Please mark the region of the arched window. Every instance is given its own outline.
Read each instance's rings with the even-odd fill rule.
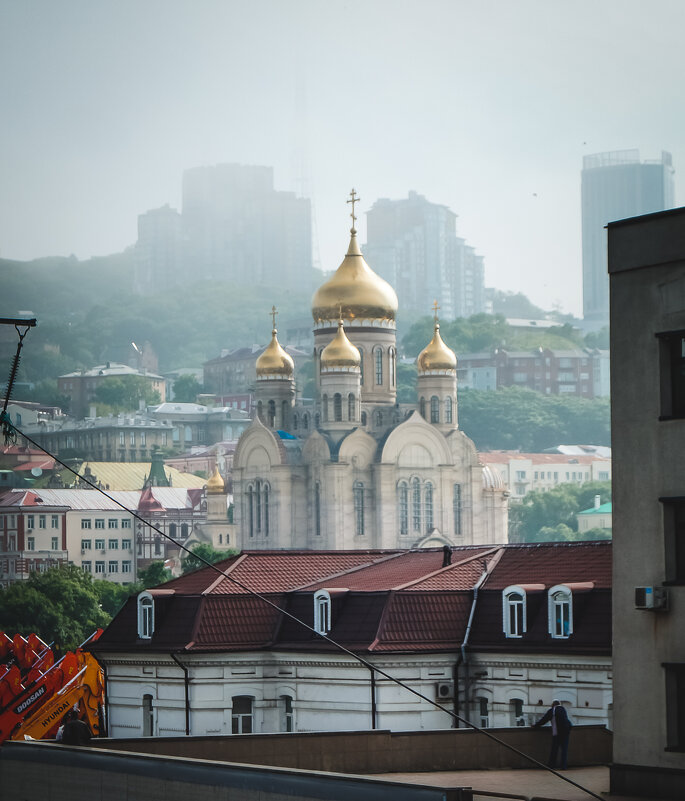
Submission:
[[[289,410],[289,406],[288,402],[284,400],[281,405],[281,428],[286,429],[288,424]]]
[[[150,737],[154,735],[154,719],[153,696],[150,694],[144,694],[142,701],[143,723],[143,736]]]
[[[364,486],[362,482],[355,482],[353,490],[354,500],[355,524],[355,534],[361,536],[365,534],[365,520],[364,497]]]
[[[521,638],[526,631],[527,622],[526,607],[526,593],[520,586],[509,586],[504,590],[502,595],[503,611],[503,629],[504,633],[507,638]]]
[[[439,398],[436,396],[432,396],[430,403],[430,423],[439,423]]]
[[[327,635],[331,628],[331,599],[329,593],[324,590],[319,590],[314,595],[314,628],[317,633]]]
[[[359,347],[360,361],[360,385],[364,386],[364,353],[363,348]]]
[[[254,515],[254,490],[251,484],[247,488],[247,506],[248,528],[249,537],[254,537],[255,524]]]
[[[426,533],[430,533],[433,528],[433,485],[428,481],[425,486],[425,504],[424,508],[425,526]]]
[[[356,401],[355,396],[352,392],[348,396],[348,421],[352,422],[356,420]]]
[[[314,489],[314,519],[315,536],[321,536],[321,490],[320,483],[316,481]]]
[[[275,408],[275,400],[268,400],[268,423],[269,427],[274,428],[275,424],[276,409]]]
[[[367,422],[367,414],[364,410],[361,413],[361,422],[362,426],[366,426]]]
[[[389,348],[389,377],[391,386],[395,387],[396,381],[396,352],[394,348]]]
[[[249,696],[234,696],[232,699],[232,734],[248,734],[253,732],[253,698]]]
[[[309,414],[304,412],[303,417],[303,429],[308,432],[309,426]]]
[[[298,430],[299,422],[299,418],[296,412],[293,416],[293,431],[297,431]]]
[[[419,478],[414,478],[412,481],[412,529],[416,532],[421,532],[421,490]]]
[[[138,595],[138,636],[142,639],[151,639],[154,632],[154,601],[149,592],[143,592]]]
[[[323,421],[328,423],[328,397],[325,393],[322,397],[322,403]]]
[[[169,536],[175,539],[177,535],[177,527],[175,523],[171,523],[169,526]]]
[[[281,698],[282,720],[281,725],[281,731],[286,732],[294,732],[293,699],[291,695],[283,695]]]
[[[374,423],[376,427],[381,427],[383,424],[383,416],[381,411],[377,409],[374,413]]]
[[[460,484],[454,484],[453,489],[453,507],[454,529],[455,535],[462,535],[462,489]]]
[[[420,414],[425,420],[426,418],[426,402],[424,397],[420,397],[419,410]]]
[[[568,638],[573,632],[573,615],[572,594],[570,589],[563,585],[557,585],[550,589],[548,595],[548,611],[549,633],[554,638]]]
[[[269,536],[270,528],[270,510],[269,506],[270,498],[270,487],[266,482],[263,487],[262,496],[263,504],[263,508],[262,512],[264,532],[265,536]]]
[[[517,698],[510,699],[510,725],[513,727],[522,727],[526,725],[526,722],[523,713],[523,707],[524,703],[523,699]]]
[[[185,540],[188,536],[188,530],[189,532],[188,526],[186,523],[182,523],[184,524],[181,524],[181,536],[182,540]]]
[[[400,482],[398,485],[398,513],[399,531],[400,535],[407,535],[409,532],[409,496],[408,487],[406,482]]]
[[[184,436],[185,442],[191,442],[192,440],[192,430],[190,426],[186,425],[184,428]]]
[[[316,429],[320,428],[320,414],[316,412],[314,419],[314,424]]]
[[[381,348],[377,348],[375,351],[375,375],[376,385],[382,385],[383,381],[383,352]]]
[[[255,505],[255,530],[258,535],[262,532],[262,506],[261,502],[262,488],[262,482],[258,479],[255,483],[254,501]]]
[[[334,422],[342,422],[342,398],[340,393],[335,393],[333,401],[334,413]]]
[[[489,713],[488,698],[480,696],[475,699],[478,706],[479,718],[479,723],[481,728],[488,728],[490,725]]]
[[[453,404],[451,396],[447,396],[444,401],[445,415],[445,423],[451,424],[453,421]]]

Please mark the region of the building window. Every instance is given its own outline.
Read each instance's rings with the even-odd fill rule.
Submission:
[[[146,432],[140,432],[140,443],[141,447],[145,447],[146,445]]]
[[[306,431],[310,430],[309,429],[309,415],[310,414],[306,413],[303,416],[303,429]]]
[[[121,572],[124,573],[131,573],[131,562],[129,561],[122,561],[121,568]]]
[[[287,428],[288,423],[289,411],[290,407],[288,402],[284,400],[281,405],[281,426],[283,429]]]
[[[282,705],[282,721],[281,730],[288,733],[294,731],[293,702],[292,696],[286,695],[281,697]]]
[[[234,696],[232,699],[232,734],[248,734],[253,732],[253,699],[249,696]]]
[[[666,418],[680,418],[685,417],[685,331],[676,331],[658,335],[660,348],[661,402],[661,417]]]
[[[455,535],[462,535],[462,488],[460,484],[454,484],[453,489],[453,505],[454,531]]]
[[[424,397],[421,397],[420,401],[419,406],[420,415],[425,419],[426,419],[426,402]]]
[[[353,489],[354,502],[355,522],[355,534],[360,536],[365,534],[365,521],[364,516],[365,512],[364,505],[364,486],[362,482],[355,482]]]
[[[123,539],[122,542],[122,550],[131,550],[131,540],[129,539]]]
[[[118,528],[118,519],[108,519],[108,528],[110,529],[114,529]]]
[[[318,634],[327,635],[331,628],[331,599],[329,593],[324,590],[319,590],[314,595],[313,604],[314,602],[314,629]]]
[[[60,528],[59,527],[59,516],[57,515],[52,515],[51,518],[51,528],[56,529]]]
[[[395,387],[396,381],[396,352],[394,348],[389,348],[389,375],[391,386]]]
[[[169,536],[174,539],[176,539],[177,535],[177,527],[176,523],[170,523],[169,528]]]
[[[125,446],[125,433],[123,432],[119,432],[119,445],[121,446]]]
[[[425,530],[427,534],[433,529],[433,486],[429,481],[425,487],[424,495],[425,497],[424,516],[425,520]]]
[[[367,422],[367,414],[364,410],[361,413],[361,424],[362,426],[366,426]]]
[[[108,564],[108,572],[111,573],[117,573],[119,568],[118,563],[118,561],[109,561]]]
[[[184,436],[185,442],[192,442],[193,437],[192,434],[192,430],[191,426],[186,425],[184,428]]]
[[[328,423],[328,398],[327,394],[323,394],[322,399],[322,407],[323,421]]]
[[[451,396],[446,397],[444,402],[445,410],[445,423],[450,424],[453,422],[453,402]]]
[[[521,587],[515,586],[510,586],[504,590],[502,595],[503,605],[503,629],[504,633],[507,638],[521,638],[526,631],[526,596],[525,592]]]
[[[275,416],[276,418],[275,401],[271,399],[268,403],[268,423],[269,427],[274,428],[275,426]]]
[[[421,532],[421,490],[419,478],[414,478],[412,481],[412,530],[416,532]]]
[[[340,393],[336,393],[333,400],[334,414],[334,422],[342,422],[342,398]]]
[[[320,483],[316,481],[314,489],[314,505],[315,527],[315,535],[320,537],[321,533],[321,492]]]
[[[479,724],[481,728],[488,728],[490,724],[489,717],[488,699],[484,697],[477,697],[476,700],[478,706],[479,714]]]
[[[356,401],[355,396],[352,392],[348,396],[348,421],[352,422],[356,420]]]
[[[109,549],[113,550],[117,550],[119,547],[119,540],[110,538],[108,541],[108,545]]]
[[[28,515],[27,518],[27,528],[32,530],[35,526],[34,517],[34,515]]]
[[[81,549],[84,550],[90,550],[92,545],[92,541],[89,539],[82,539],[81,542]]]
[[[139,594],[137,601],[138,609],[138,636],[142,639],[151,639],[154,632],[154,601],[151,595],[147,591]]]
[[[103,561],[96,561],[95,564],[95,573],[98,574],[104,574],[105,572],[105,562]]]
[[[136,443],[135,435],[135,431],[131,431],[130,434],[129,438],[129,442],[130,446],[134,447]]]
[[[524,701],[519,698],[510,699],[510,726],[521,727],[527,725],[523,714],[523,707]]]
[[[572,594],[570,589],[562,585],[558,585],[549,589],[548,600],[548,608],[549,630],[550,635],[554,638],[568,638],[573,632]]]
[[[105,540],[103,539],[96,539],[95,542],[95,549],[100,550],[105,550]]]
[[[34,551],[35,549],[35,538],[31,536],[27,537],[27,550],[30,551]]]
[[[269,486],[266,482],[263,486],[262,494],[263,506],[263,524],[265,536],[269,536],[270,530],[270,513],[269,504],[270,490]]]
[[[383,381],[383,352],[381,348],[377,348],[375,352],[375,377],[377,385],[382,385]]]
[[[293,414],[293,431],[297,431],[298,429],[299,423],[299,419],[297,414]]]
[[[685,663],[665,663],[666,701],[667,750],[685,751]]]
[[[439,423],[439,400],[437,396],[432,396],[430,402],[430,423]]]
[[[85,571],[83,572],[92,573],[92,562],[90,561],[83,561],[82,564],[82,569]]]
[[[104,519],[95,519],[95,528],[98,529],[104,529],[105,527],[105,523]]]
[[[400,535],[407,535],[409,532],[409,494],[408,487],[406,482],[401,482],[398,486],[398,507],[399,529]]]
[[[59,550],[59,538],[53,536],[51,539],[51,549],[54,550]]]
[[[91,520],[89,519],[82,519],[81,522],[81,528],[84,529],[90,529],[91,527]]]
[[[153,698],[151,694],[144,694],[142,703],[143,721],[143,736],[150,737],[154,735],[154,717]]]
[[[249,485],[247,489],[247,505],[248,527],[248,531],[249,537],[254,537],[254,490],[252,485]]]
[[[41,529],[45,529],[46,527],[46,515],[41,514],[40,516],[39,514],[39,528]]]
[[[663,508],[665,556],[665,583],[678,585],[685,584],[685,499],[678,499],[660,498]]]
[[[374,423],[377,428],[378,428],[382,427],[383,423],[383,416],[381,411],[377,409],[374,413]]]

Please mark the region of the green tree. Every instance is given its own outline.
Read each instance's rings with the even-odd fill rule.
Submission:
[[[74,565],[51,568],[43,573],[32,573],[28,580],[15,583],[0,592],[0,630],[27,635],[34,632],[47,642],[54,642],[58,650],[74,649],[90,636],[97,628],[106,626],[112,618],[100,608],[99,599],[90,575]]]
[[[145,569],[139,571],[139,580],[145,588],[155,587],[168,581],[172,578],[172,574],[170,570],[164,566],[164,562],[162,560],[153,562]]]
[[[609,327],[607,325],[598,331],[590,332],[585,336],[584,341],[586,347],[602,349],[609,349]]]
[[[141,400],[148,404],[155,404],[160,402],[160,394],[152,388],[149,381],[142,376],[132,375],[126,375],[119,377],[112,376],[106,378],[100,383],[95,392],[96,400],[116,411],[133,410],[137,409]]]
[[[144,588],[142,583],[134,583],[123,585],[104,580],[93,580],[93,587],[97,595],[102,610],[112,618],[120,611],[129,596],[140,593]]]
[[[213,546],[207,543],[201,543],[196,545],[191,549],[191,553],[182,558],[182,572],[185,574],[206,566],[203,559],[212,564],[235,555],[239,552],[233,549],[221,550],[214,549]]]
[[[417,368],[415,363],[411,364],[402,363],[398,362],[396,368],[397,390],[397,401],[401,403],[415,403],[417,395]]]
[[[203,390],[202,386],[194,375],[190,374],[180,375],[173,385],[174,400],[181,402],[187,402],[192,403],[196,402],[197,397]]]

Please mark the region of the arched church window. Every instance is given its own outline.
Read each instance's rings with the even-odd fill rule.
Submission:
[[[320,426],[320,414],[318,413],[315,414],[314,423],[315,427],[317,430]]]
[[[309,426],[309,414],[304,412],[302,420],[303,424],[303,429],[308,432]]]
[[[364,353],[363,348],[359,347],[358,349],[360,356],[360,385],[364,386]]]
[[[322,403],[323,421],[328,423],[328,397],[325,393],[322,397]]]
[[[430,423],[439,423],[439,398],[436,396],[432,396],[430,403]]]
[[[419,411],[421,416],[425,419],[426,419],[426,402],[424,397],[421,397],[419,405]]]
[[[377,409],[374,413],[374,423],[376,427],[381,427],[383,424],[383,416],[381,411]]]
[[[325,635],[330,631],[331,625],[331,601],[330,594],[325,590],[319,590],[314,595],[314,628],[317,633]]]
[[[414,478],[412,481],[412,527],[415,532],[420,532],[421,528],[421,490],[419,478]]]
[[[382,385],[383,381],[383,352],[380,347],[375,350],[375,379],[377,385]]]
[[[445,422],[449,424],[453,423],[453,402],[451,396],[447,396],[444,401],[445,411]]]
[[[154,602],[152,597],[148,592],[143,592],[138,597],[138,636],[142,639],[151,639],[154,632]]]
[[[362,482],[355,482],[353,488],[355,520],[355,534],[361,536],[365,534],[365,520],[364,497],[364,486]]]
[[[342,397],[340,393],[335,393],[333,401],[334,413],[334,422],[342,422]]]
[[[356,402],[355,395],[351,392],[348,396],[348,421],[355,421],[356,417]]]
[[[367,413],[364,411],[362,411],[361,416],[361,424],[364,426],[366,426],[367,422]]]
[[[462,488],[460,484],[454,484],[453,489],[453,505],[454,531],[455,535],[462,535]]]
[[[407,483],[403,481],[398,484],[398,513],[399,531],[400,535],[407,535],[409,532],[409,493]]]
[[[281,428],[286,429],[288,425],[288,418],[289,406],[288,402],[284,400],[281,405]]]
[[[293,431],[297,431],[299,426],[299,418],[297,413],[296,412],[293,416]]]
[[[261,496],[262,482],[258,480],[255,483],[254,499],[255,509],[255,530],[258,535],[262,530],[262,511]]]
[[[264,536],[269,536],[270,528],[270,486],[265,482],[263,486],[262,495],[262,503],[263,507],[262,512],[264,532]]]
[[[181,538],[184,542],[186,538],[187,538],[189,530],[188,524],[184,523],[182,524],[181,525]]]
[[[176,538],[177,532],[177,527],[175,523],[171,523],[169,527],[169,535],[174,539]]]
[[[315,536],[321,536],[321,487],[319,482],[316,482],[314,489],[314,519]]]
[[[391,386],[395,387],[396,381],[396,352],[394,348],[389,348],[389,377]]]
[[[433,485],[428,481],[425,486],[425,503],[424,507],[425,527],[426,533],[430,533],[433,528]]]
[[[276,409],[275,408],[275,400],[269,400],[268,405],[268,423],[269,427],[274,428],[275,424]]]

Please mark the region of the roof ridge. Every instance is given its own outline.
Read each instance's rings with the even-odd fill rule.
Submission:
[[[389,609],[394,599],[396,593],[395,589],[391,589],[385,593],[385,601],[383,605],[383,609],[378,624],[375,637],[368,647],[368,651],[373,651],[379,644],[381,640],[381,636],[385,626],[386,620],[390,613]]]
[[[325,581],[341,577],[382,563],[401,556],[406,555],[407,552],[400,551],[398,552],[389,554],[381,558],[345,569],[336,573],[330,574],[318,579],[292,589],[291,592],[295,592],[304,590],[314,585],[320,584]]]
[[[209,585],[202,591],[201,595],[207,595],[221,583],[226,577],[230,573],[240,564],[248,558],[248,554],[242,553],[238,557],[226,570],[221,571],[221,574]]]
[[[502,546],[496,546],[483,552],[477,553],[467,558],[446,566],[440,568],[402,585],[399,585],[391,589],[398,591],[407,589],[409,587],[425,581],[436,576],[437,575],[472,561],[486,556]]]
[[[499,564],[506,550],[506,546],[498,546],[497,551],[491,560],[486,563],[484,571],[475,586],[475,587],[482,588],[487,582]]]

